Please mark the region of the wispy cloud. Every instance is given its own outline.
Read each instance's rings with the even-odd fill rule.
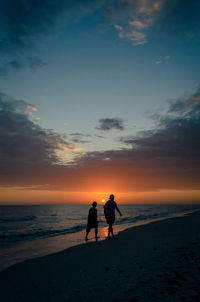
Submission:
[[[170,59],[170,57],[171,56],[167,55],[165,56],[161,59],[159,59],[154,63],[157,64],[161,64],[165,61]]]
[[[119,0],[114,2],[107,8],[106,12],[107,16],[111,19],[115,27],[119,32],[119,37],[127,39],[131,41],[133,45],[139,45],[147,43],[147,34],[149,30],[153,27],[157,16],[161,10],[163,6],[164,0],[148,0],[142,1],[138,0],[132,1],[127,0],[123,1]]]
[[[159,64],[163,63],[162,62],[162,60],[158,60],[154,63]]]
[[[106,27],[113,26],[118,32],[119,38],[130,40],[133,45],[139,45],[147,43],[151,32],[155,29],[157,34],[162,33],[168,34],[171,36],[184,36],[190,39],[200,32],[200,20],[199,16],[200,6],[200,2],[195,0],[188,1],[173,0],[175,1],[157,0],[116,0],[112,1],[106,0],[101,1],[97,0],[92,1],[88,0],[77,0],[73,1],[67,0],[61,0],[57,2],[50,0],[37,1],[37,3],[33,0],[0,0],[0,23],[1,27],[0,36],[0,48],[1,58],[0,75],[5,75],[11,70],[19,70],[27,66],[34,70],[46,66],[46,62],[41,59],[35,57],[36,50],[42,39],[49,37],[53,34],[58,34],[63,26],[69,24],[71,18],[76,18],[88,13],[95,14],[98,10],[98,15],[102,17]]]
[[[124,38],[129,40],[132,41],[132,44],[135,45],[145,44],[147,42],[146,35],[143,33],[135,30],[131,28],[128,31],[123,28],[123,27],[119,25],[115,25],[115,27],[119,32],[119,38]]]
[[[137,0],[132,1],[130,0],[118,0],[113,2],[105,8],[105,13],[115,27],[119,32],[119,37],[122,38],[128,39],[135,45],[144,44],[148,41],[150,33],[155,29],[157,34],[163,33],[172,37],[172,35],[177,36],[184,36],[189,38],[193,37],[200,32],[200,18],[199,20],[200,3],[195,0],[188,1],[186,0],[181,1],[177,0],[173,1],[161,0],[143,0],[145,1]]]

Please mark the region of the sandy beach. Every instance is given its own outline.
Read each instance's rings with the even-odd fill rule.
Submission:
[[[2,302],[43,301],[114,301],[125,301],[129,302],[140,301],[200,301],[200,231],[200,211],[186,216],[163,220],[125,230],[113,239],[99,242],[91,242],[70,248],[58,253],[20,263],[8,268],[0,273],[0,290]]]

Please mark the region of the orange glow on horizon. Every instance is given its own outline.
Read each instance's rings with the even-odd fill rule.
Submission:
[[[181,203],[200,203],[200,190],[162,190],[158,191],[138,192],[118,192],[111,190],[108,192],[79,192],[53,191],[43,189],[39,188],[31,189],[33,188],[19,188],[15,187],[11,188],[5,187],[0,189],[0,204],[66,204],[91,204],[93,200],[96,200],[98,204],[102,204],[108,199],[110,194],[114,194],[116,202],[122,204],[139,204],[137,203],[146,204],[162,204],[166,203],[170,204]]]

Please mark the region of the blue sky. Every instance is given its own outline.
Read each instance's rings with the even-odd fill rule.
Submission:
[[[2,110],[7,110],[8,103],[12,103],[16,111],[20,110],[26,120],[25,125],[29,121],[47,135],[48,147],[53,152],[66,152],[58,148],[65,145],[69,148],[64,158],[67,163],[78,156],[84,156],[88,162],[88,152],[97,152],[95,156],[99,159],[98,152],[117,151],[124,150],[128,152],[133,149],[132,143],[126,143],[131,139],[146,136],[150,130],[159,131],[161,127],[167,128],[170,124],[163,123],[163,119],[168,117],[170,103],[185,102],[198,96],[200,62],[199,58],[200,48],[200,24],[199,17],[200,5],[195,1],[182,1],[152,0],[74,1],[61,0],[58,4],[54,1],[12,0],[7,1],[3,0],[0,3],[1,13],[0,50],[1,54],[0,67],[0,91],[2,95]],[[48,137],[48,128],[56,135]],[[57,149],[52,149],[52,139]],[[181,114],[176,111],[174,115]]]
[[[116,29],[110,24],[103,25],[98,16],[92,14],[89,16],[83,17],[75,22],[60,25],[50,34],[39,39],[33,49],[24,51],[23,56],[19,53],[19,57],[38,56],[45,65],[35,70],[24,68],[17,70],[12,70],[0,78],[1,91],[18,99],[25,100],[37,107],[38,111],[33,115],[41,120],[36,122],[43,127],[53,129],[58,132],[66,135],[76,132],[82,132],[86,134],[101,135],[95,128],[100,118],[105,117],[120,117],[124,119],[126,126],[123,135],[135,134],[139,131],[153,127],[153,122],[149,116],[155,112],[166,109],[168,105],[167,100],[174,99],[194,91],[198,84],[199,78],[199,38],[190,39],[184,36],[178,39],[169,35],[157,36],[153,31],[148,37],[148,42],[141,45],[132,45],[131,40],[120,38]],[[104,140],[93,137],[91,143],[81,146],[87,150],[110,149],[122,146],[115,138],[121,134],[112,131],[105,136],[109,138]]]

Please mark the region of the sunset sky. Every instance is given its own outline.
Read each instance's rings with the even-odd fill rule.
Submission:
[[[93,0],[73,0],[0,0],[0,172],[0,204],[69,203],[89,203],[94,200],[100,201],[111,193],[116,194],[116,199],[121,203],[200,203],[200,17],[200,2],[195,0]]]

